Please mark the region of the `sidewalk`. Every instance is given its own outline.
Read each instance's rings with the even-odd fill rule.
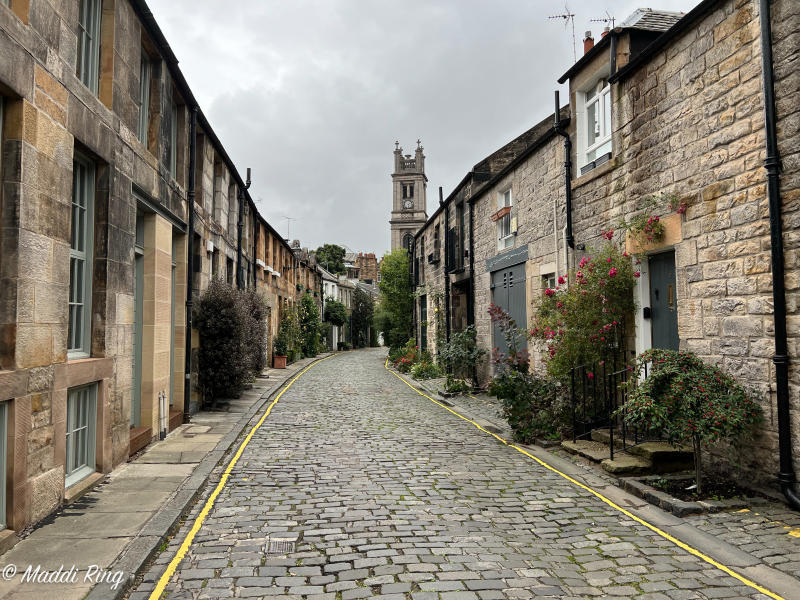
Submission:
[[[676,538],[726,565],[730,566],[764,586],[782,594],[786,598],[800,598],[797,592],[800,576],[800,513],[792,510],[782,501],[753,498],[751,505],[744,509],[677,517],[621,489],[617,478],[576,455],[566,453],[558,446],[547,449],[532,445],[519,444],[537,457],[578,481],[603,494],[634,514],[656,525]],[[485,428],[510,441],[514,436],[501,412],[501,404],[498,399],[481,393],[443,398],[439,394],[445,379],[417,380],[408,375],[403,376],[422,391]]]
[[[135,460],[122,465],[106,476],[103,482],[73,503],[42,521],[32,533],[0,557],[0,597],[4,600],[36,600],[46,597],[68,600],[84,598],[94,586],[101,597],[113,597],[127,586],[127,581],[159,548],[202,490],[210,474],[252,418],[280,386],[304,367],[326,355],[298,361],[284,370],[267,369],[268,378],[258,378],[251,388],[219,412],[199,412],[191,417],[191,423],[179,426],[163,440],[152,444]],[[44,571],[61,571],[52,575],[51,583],[22,583],[23,575],[30,565],[29,579],[39,565],[41,578]]]

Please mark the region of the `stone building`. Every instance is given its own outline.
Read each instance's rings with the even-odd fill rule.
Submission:
[[[797,225],[800,152],[796,31],[800,25],[798,5],[788,0],[707,0],[685,15],[642,9],[594,43],[587,35],[584,56],[558,80],[569,84],[569,101],[557,125],[553,115],[544,120],[536,140],[466,198],[473,209],[474,316],[481,344],[490,349],[503,344],[486,315],[489,302],[499,303],[527,324],[541,294],[601,242],[601,233],[636,215],[658,216],[665,229],[662,238],[646,243],[627,232],[622,242],[642,262],[635,292],[638,308],[632,322],[630,357],[652,347],[673,347],[693,351],[761,392],[766,421],[763,435],[751,443],[743,468],[755,478],[773,479],[776,471],[785,490],[793,486],[792,458],[800,461],[800,381],[797,370],[798,338],[797,290],[800,283]],[[427,253],[437,213],[416,236]],[[663,202],[648,206],[646,199],[665,195],[675,196],[679,211]],[[760,8],[771,7],[771,19],[761,22]],[[565,176],[565,147],[569,148],[568,180]],[[761,28],[771,29],[771,40],[761,36]],[[482,381],[491,374],[488,364],[481,372]],[[782,237],[775,226],[782,221],[785,230]],[[425,274],[426,285],[431,282],[431,268]]]
[[[202,292],[214,276],[243,287],[256,285],[275,307],[294,300],[296,280],[304,278],[309,267],[298,264],[288,245],[259,215],[242,179],[197,103],[164,36],[143,0],[78,0],[55,3],[11,0],[0,4],[0,179],[0,526],[0,545],[14,539],[13,532],[37,521],[126,460],[130,454],[180,424],[199,402],[194,386],[185,394],[187,284],[191,276],[193,296]],[[197,348],[196,334],[189,347]]]
[[[375,283],[378,279],[378,261],[374,253],[363,253],[359,252],[355,259],[355,266],[358,270],[358,275],[360,280],[370,283]]]
[[[393,200],[390,224],[391,238],[390,249],[403,247],[409,249],[412,243],[414,235],[427,219],[426,208],[426,197],[427,177],[425,173],[423,148],[418,140],[414,158],[409,155],[403,155],[403,150],[397,142],[394,154],[394,171],[392,175],[393,191]]]

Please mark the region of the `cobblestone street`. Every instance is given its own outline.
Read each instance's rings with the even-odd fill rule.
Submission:
[[[370,350],[341,354],[312,366],[283,396],[251,440],[166,589],[166,598],[174,599],[285,596],[347,600],[376,596],[394,600],[493,600],[538,597],[569,598],[608,597],[663,599],[768,597],[602,502],[596,497],[429,401],[383,368],[384,350]],[[137,600],[148,598],[203,505],[201,501],[130,597]],[[268,548],[273,543],[297,540],[294,548]]]

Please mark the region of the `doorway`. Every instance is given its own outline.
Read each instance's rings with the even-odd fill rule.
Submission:
[[[650,314],[652,337],[652,347],[675,350],[679,350],[679,342],[677,318],[676,278],[675,259],[675,250],[648,256],[649,270]]]

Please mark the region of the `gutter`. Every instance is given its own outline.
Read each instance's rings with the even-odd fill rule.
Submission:
[[[770,0],[759,0],[759,10],[765,119],[767,190],[769,208],[771,251],[775,353],[772,358],[775,367],[779,446],[779,471],[777,475],[781,489],[792,508],[800,511],[800,496],[795,488],[796,476],[793,468],[788,378],[789,359],[787,343],[785,285],[784,276],[785,272],[780,191],[780,174],[781,166],[777,143],[774,86]]]
[[[187,196],[188,227],[187,244],[187,279],[186,302],[185,359],[184,402],[183,407],[183,423],[190,423],[191,385],[192,361],[192,333],[193,289],[193,265],[195,205],[195,175],[196,147],[197,105],[191,108],[190,125],[189,154],[189,168]]]
[[[575,248],[573,232],[572,217],[571,162],[571,151],[572,147],[571,140],[568,133],[562,127],[563,123],[560,117],[560,112],[559,91],[555,90],[555,97],[554,128],[555,133],[564,137],[565,163],[564,161],[565,177],[566,223],[566,241],[569,248]],[[565,265],[569,266],[568,257],[565,257]]]

